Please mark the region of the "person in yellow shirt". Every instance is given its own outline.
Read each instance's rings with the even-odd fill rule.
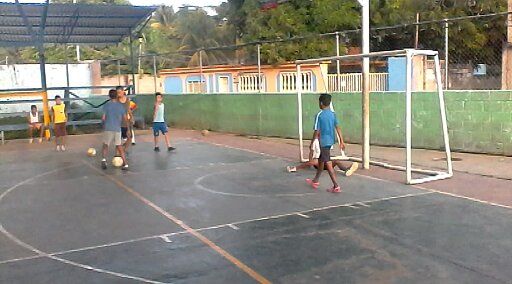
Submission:
[[[66,128],[67,116],[65,108],[65,104],[62,103],[61,97],[58,95],[54,97],[56,104],[51,108],[52,120],[54,125],[54,129],[56,140],[56,151],[65,151],[65,141],[64,139],[66,135]]]

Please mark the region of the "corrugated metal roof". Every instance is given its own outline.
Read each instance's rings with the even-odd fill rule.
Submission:
[[[43,38],[44,43],[71,44],[112,44],[119,43],[122,39],[147,20],[155,10],[155,7],[145,7],[117,5],[58,4],[49,4]],[[47,4],[23,4],[9,3],[0,3],[0,46],[34,46],[32,36],[25,24],[20,10],[20,6],[34,32],[38,34],[44,19],[44,9]]]

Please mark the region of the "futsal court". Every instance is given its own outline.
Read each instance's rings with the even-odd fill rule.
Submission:
[[[344,192],[334,195],[324,191],[330,184],[326,174],[322,177],[320,190],[310,189],[304,182],[314,171],[287,173],[284,167],[295,161],[268,154],[275,150],[261,143],[250,149],[243,149],[185,135],[174,139],[175,152],[154,153],[150,135],[140,135],[130,155],[130,169],[127,173],[117,169],[100,170],[100,157],[90,158],[85,154],[88,147],[100,145],[100,135],[71,136],[67,153],[57,153],[49,143],[34,145],[18,143],[0,148],[0,283],[394,283],[510,283],[512,275],[511,209],[457,197],[387,179],[359,174],[346,178],[338,174]],[[383,176],[397,176],[395,172],[387,170]]]

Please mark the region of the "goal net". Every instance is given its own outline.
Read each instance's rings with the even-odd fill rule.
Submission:
[[[405,62],[405,71],[400,75],[405,82],[405,89],[399,93],[405,101],[403,109],[396,120],[396,124],[403,122],[404,131],[398,135],[403,135],[399,144],[404,147],[405,155],[405,162],[400,165],[394,165],[387,162],[370,159],[369,164],[395,170],[405,171],[405,183],[410,184],[416,184],[449,178],[453,176],[452,160],[451,155],[443,90],[439,55],[437,51],[427,50],[404,49],[400,50],[376,52],[361,54],[328,57],[296,61],[296,81],[298,108],[298,119],[300,160],[307,161],[304,146],[303,100],[302,75],[301,65],[339,61],[361,61],[365,58],[371,59],[380,58],[402,58],[402,62]],[[428,128],[432,129],[440,129],[431,133],[421,133],[424,137],[441,139],[430,139],[440,141],[439,149],[444,150],[446,165],[441,169],[421,169],[413,166],[412,153],[414,137],[413,126],[418,122],[413,114],[414,107],[413,98],[413,86],[418,83],[414,81],[415,73],[424,70],[424,66],[417,66],[419,62],[427,62],[427,58],[432,64],[431,73],[433,73],[436,95],[432,104],[426,104],[422,107],[430,108],[428,117],[422,117],[422,123],[435,124],[440,124],[438,128]],[[340,155],[335,155],[332,159],[342,159],[360,162],[369,162],[357,157],[346,156],[343,151],[337,150]],[[360,132],[377,130],[369,128]],[[359,82],[363,87],[363,96],[365,92],[363,82]],[[325,82],[326,75],[322,73],[323,81]],[[326,90],[332,89],[323,83]],[[333,101],[335,101],[336,94],[333,94]],[[333,102],[331,109],[336,108]],[[364,114],[360,116],[364,121]],[[362,153],[362,157],[369,156]],[[368,117],[371,112],[367,111]],[[366,88],[371,84],[367,83]],[[372,108],[377,106],[369,106]]]

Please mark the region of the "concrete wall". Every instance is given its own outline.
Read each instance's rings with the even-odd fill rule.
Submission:
[[[13,65],[0,65],[0,88],[4,91],[13,89],[32,88],[41,88],[40,71],[39,64],[15,64]],[[69,78],[71,87],[84,86],[91,86],[95,78],[92,72],[95,64],[83,63],[81,64],[69,64]],[[66,68],[65,64],[46,64],[47,87],[67,87],[66,74]],[[37,100],[42,98],[40,96],[30,97],[20,97],[13,96],[0,99],[0,113],[20,112],[29,111],[31,104],[37,105],[38,109],[42,110],[42,103],[32,103],[2,104],[3,100]],[[73,92],[82,97],[87,97],[92,94],[92,90],[74,90]],[[64,90],[58,90],[56,91],[48,91],[48,95],[51,99],[56,95],[64,95]]]
[[[140,76],[136,74],[135,76],[136,86],[136,94],[154,94],[155,90],[154,77],[151,75],[144,75]],[[130,75],[123,74],[120,76],[116,75],[110,76],[106,76],[102,77],[99,85],[103,86],[107,86],[128,85],[132,84],[132,76]],[[156,84],[156,92],[163,92],[163,81],[161,77],[157,77]],[[105,96],[106,90],[101,90]]]
[[[202,129],[253,135],[288,137],[298,137],[296,95],[262,95],[253,94],[249,95],[203,95],[165,96],[167,121],[172,125],[183,128]],[[502,91],[469,91],[467,92],[447,92],[446,97],[450,134],[453,150],[469,152],[512,155],[512,92]],[[371,143],[377,145],[404,146],[404,112],[405,102],[402,92],[371,93]],[[413,146],[418,148],[439,149],[442,145],[442,137],[437,98],[433,92],[414,93],[413,104]],[[355,94],[333,94],[333,103],[339,117],[345,138],[349,142],[357,143],[361,142],[361,103],[360,96]],[[305,95],[303,99],[304,110],[303,114],[305,137],[311,137],[314,116],[318,111],[317,95]],[[141,108],[149,122],[151,114],[152,97],[138,97]]]
[[[4,90],[26,88],[41,88],[40,73],[40,69],[39,64],[15,64],[13,65],[0,65],[0,89]],[[69,64],[69,72],[70,86],[74,87],[79,86],[91,86],[93,82],[92,65],[87,63],[82,64]],[[47,86],[50,87],[67,87],[66,76],[66,68],[65,64],[46,64]],[[64,91],[49,91],[50,96],[58,94],[62,95]],[[88,96],[91,92],[83,91],[77,91],[75,92]]]

